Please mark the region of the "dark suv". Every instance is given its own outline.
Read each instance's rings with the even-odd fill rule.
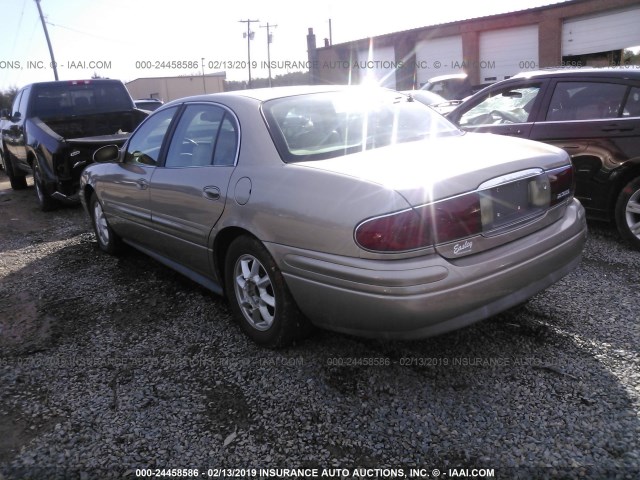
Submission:
[[[575,166],[576,196],[582,203],[591,219],[614,220],[621,235],[640,250],[640,66],[625,68],[555,70],[521,73],[510,79],[489,86],[468,99],[446,116],[464,130],[515,136],[540,141],[560,147],[569,153]]]

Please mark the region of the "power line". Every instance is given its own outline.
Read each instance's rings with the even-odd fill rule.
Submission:
[[[111,42],[130,45],[126,42],[119,41],[113,38],[104,37],[70,27],[63,25],[57,24],[47,21],[46,22],[47,24],[54,27],[59,28],[65,29],[73,32],[92,37]]]
[[[11,55],[13,55],[18,38],[19,37],[18,32],[20,32],[21,25],[23,18],[27,0],[23,1],[22,9],[21,11],[17,29],[16,34],[14,37],[14,40],[11,51]]]

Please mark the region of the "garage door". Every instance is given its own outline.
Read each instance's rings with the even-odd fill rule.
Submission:
[[[640,7],[635,7],[630,9],[620,10],[611,13],[572,18],[564,21],[562,31],[562,56],[589,54],[621,49],[640,45]]]
[[[368,50],[362,50],[358,52],[357,70],[359,71],[361,82],[364,80],[368,83],[374,82],[379,85],[394,89],[396,88],[396,77],[395,72],[397,64],[395,58],[395,51],[394,47],[387,47],[377,48],[374,46]]]
[[[537,69],[539,60],[538,47],[538,25],[480,32],[480,79],[483,84],[490,83],[508,78],[521,71]]]
[[[463,72],[463,45],[461,36],[450,36],[418,42],[416,46],[416,82],[418,86],[422,86],[432,77]]]

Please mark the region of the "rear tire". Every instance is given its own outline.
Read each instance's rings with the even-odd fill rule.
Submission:
[[[53,198],[51,196],[46,190],[41,170],[37,163],[38,162],[34,162],[34,171],[33,175],[34,183],[35,190],[39,207],[44,212],[53,210],[58,206],[58,202]]]
[[[292,297],[283,277],[274,260],[264,246],[252,236],[241,236],[232,242],[227,253],[225,264],[225,288],[233,311],[244,333],[256,343],[271,348],[283,347],[308,334],[310,330],[310,324],[299,310]]]
[[[622,237],[630,243],[635,248],[640,250],[640,176],[629,182],[620,193],[617,200],[615,208],[615,218],[617,227]]]
[[[96,237],[99,248],[109,254],[116,254],[121,250],[122,242],[119,236],[112,229],[108,222],[102,206],[94,192],[90,198],[89,211],[91,216],[92,224]]]

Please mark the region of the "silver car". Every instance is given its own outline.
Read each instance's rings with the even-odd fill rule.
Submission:
[[[575,269],[587,235],[583,208],[573,197],[573,170],[567,154],[558,148],[526,140],[462,132],[430,108],[389,89],[334,87],[291,87],[220,93],[177,100],[164,105],[145,120],[121,149],[110,145],[95,152],[96,163],[86,168],[82,176],[82,201],[92,220],[100,249],[113,254],[125,242],[219,294],[226,294],[243,331],[257,343],[272,347],[285,345],[307,333],[312,325],[350,334],[380,338],[411,339],[440,334],[486,318],[524,301]]]

